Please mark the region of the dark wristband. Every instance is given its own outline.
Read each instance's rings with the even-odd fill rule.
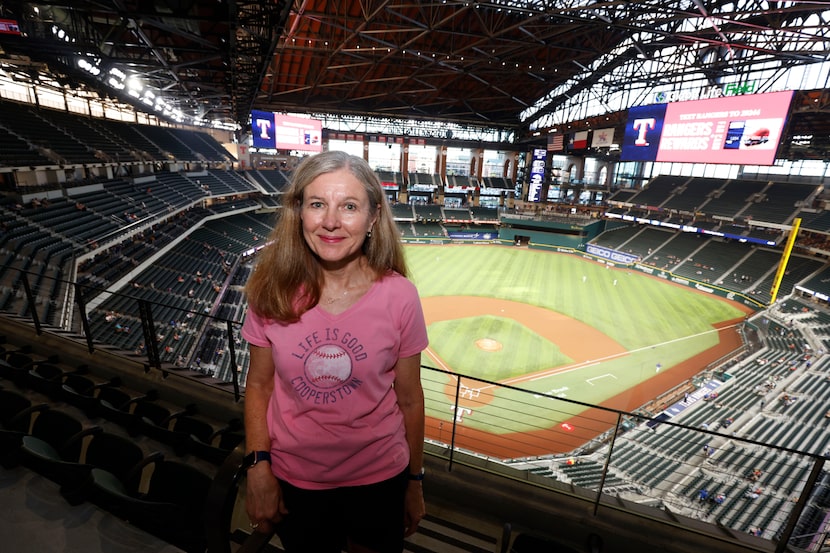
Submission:
[[[423,467],[418,473],[412,474],[414,473],[409,473],[407,478],[411,481],[423,481],[424,479],[425,474],[425,470]]]
[[[270,452],[266,451],[254,451],[244,456],[241,467],[242,470],[247,470],[249,469],[258,463],[264,461],[270,464],[271,460]]]

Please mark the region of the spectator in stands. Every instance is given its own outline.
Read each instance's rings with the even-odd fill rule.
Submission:
[[[744,495],[746,498],[753,499],[757,499],[763,492],[762,488],[756,488],[754,489],[750,489],[746,491]]]
[[[245,403],[245,434],[249,460],[266,459],[248,469],[246,508],[252,527],[264,532],[274,527],[288,552],[340,552],[342,546],[351,551],[401,552],[405,536],[414,533],[425,512],[421,483],[423,472],[424,404],[419,372],[421,351],[427,346],[426,328],[416,289],[408,280],[397,230],[379,180],[364,159],[333,150],[305,159],[295,172],[293,181],[283,196],[283,212],[246,287],[250,307],[241,334],[251,344]]]

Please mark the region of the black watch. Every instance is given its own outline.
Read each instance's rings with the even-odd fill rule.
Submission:
[[[408,475],[408,479],[412,481],[423,481],[424,479],[425,474],[425,470],[426,469],[422,468],[421,469],[418,473],[412,474],[414,473],[409,473]]]
[[[249,469],[258,463],[264,461],[270,464],[271,460],[270,452],[266,451],[254,451],[244,456],[241,466],[241,470],[247,470]]]

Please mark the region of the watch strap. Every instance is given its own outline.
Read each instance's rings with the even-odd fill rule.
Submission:
[[[264,461],[270,464],[271,460],[270,452],[266,451],[254,451],[244,456],[241,466],[242,470],[246,470],[252,467],[258,463]]]
[[[423,481],[425,476],[425,469],[423,468],[417,473],[409,473],[407,478],[411,481]]]

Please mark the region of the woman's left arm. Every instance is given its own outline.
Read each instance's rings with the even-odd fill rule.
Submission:
[[[395,382],[394,386],[397,398],[397,403],[403,414],[407,441],[410,452],[409,474],[419,474],[423,468],[424,430],[425,422],[424,397],[420,375],[420,367],[421,353],[411,356],[399,359],[394,368],[395,374]],[[422,481],[409,479],[407,486],[405,505],[405,518],[404,523],[406,536],[412,535],[417,529],[419,523],[425,514],[425,504],[423,496]]]

